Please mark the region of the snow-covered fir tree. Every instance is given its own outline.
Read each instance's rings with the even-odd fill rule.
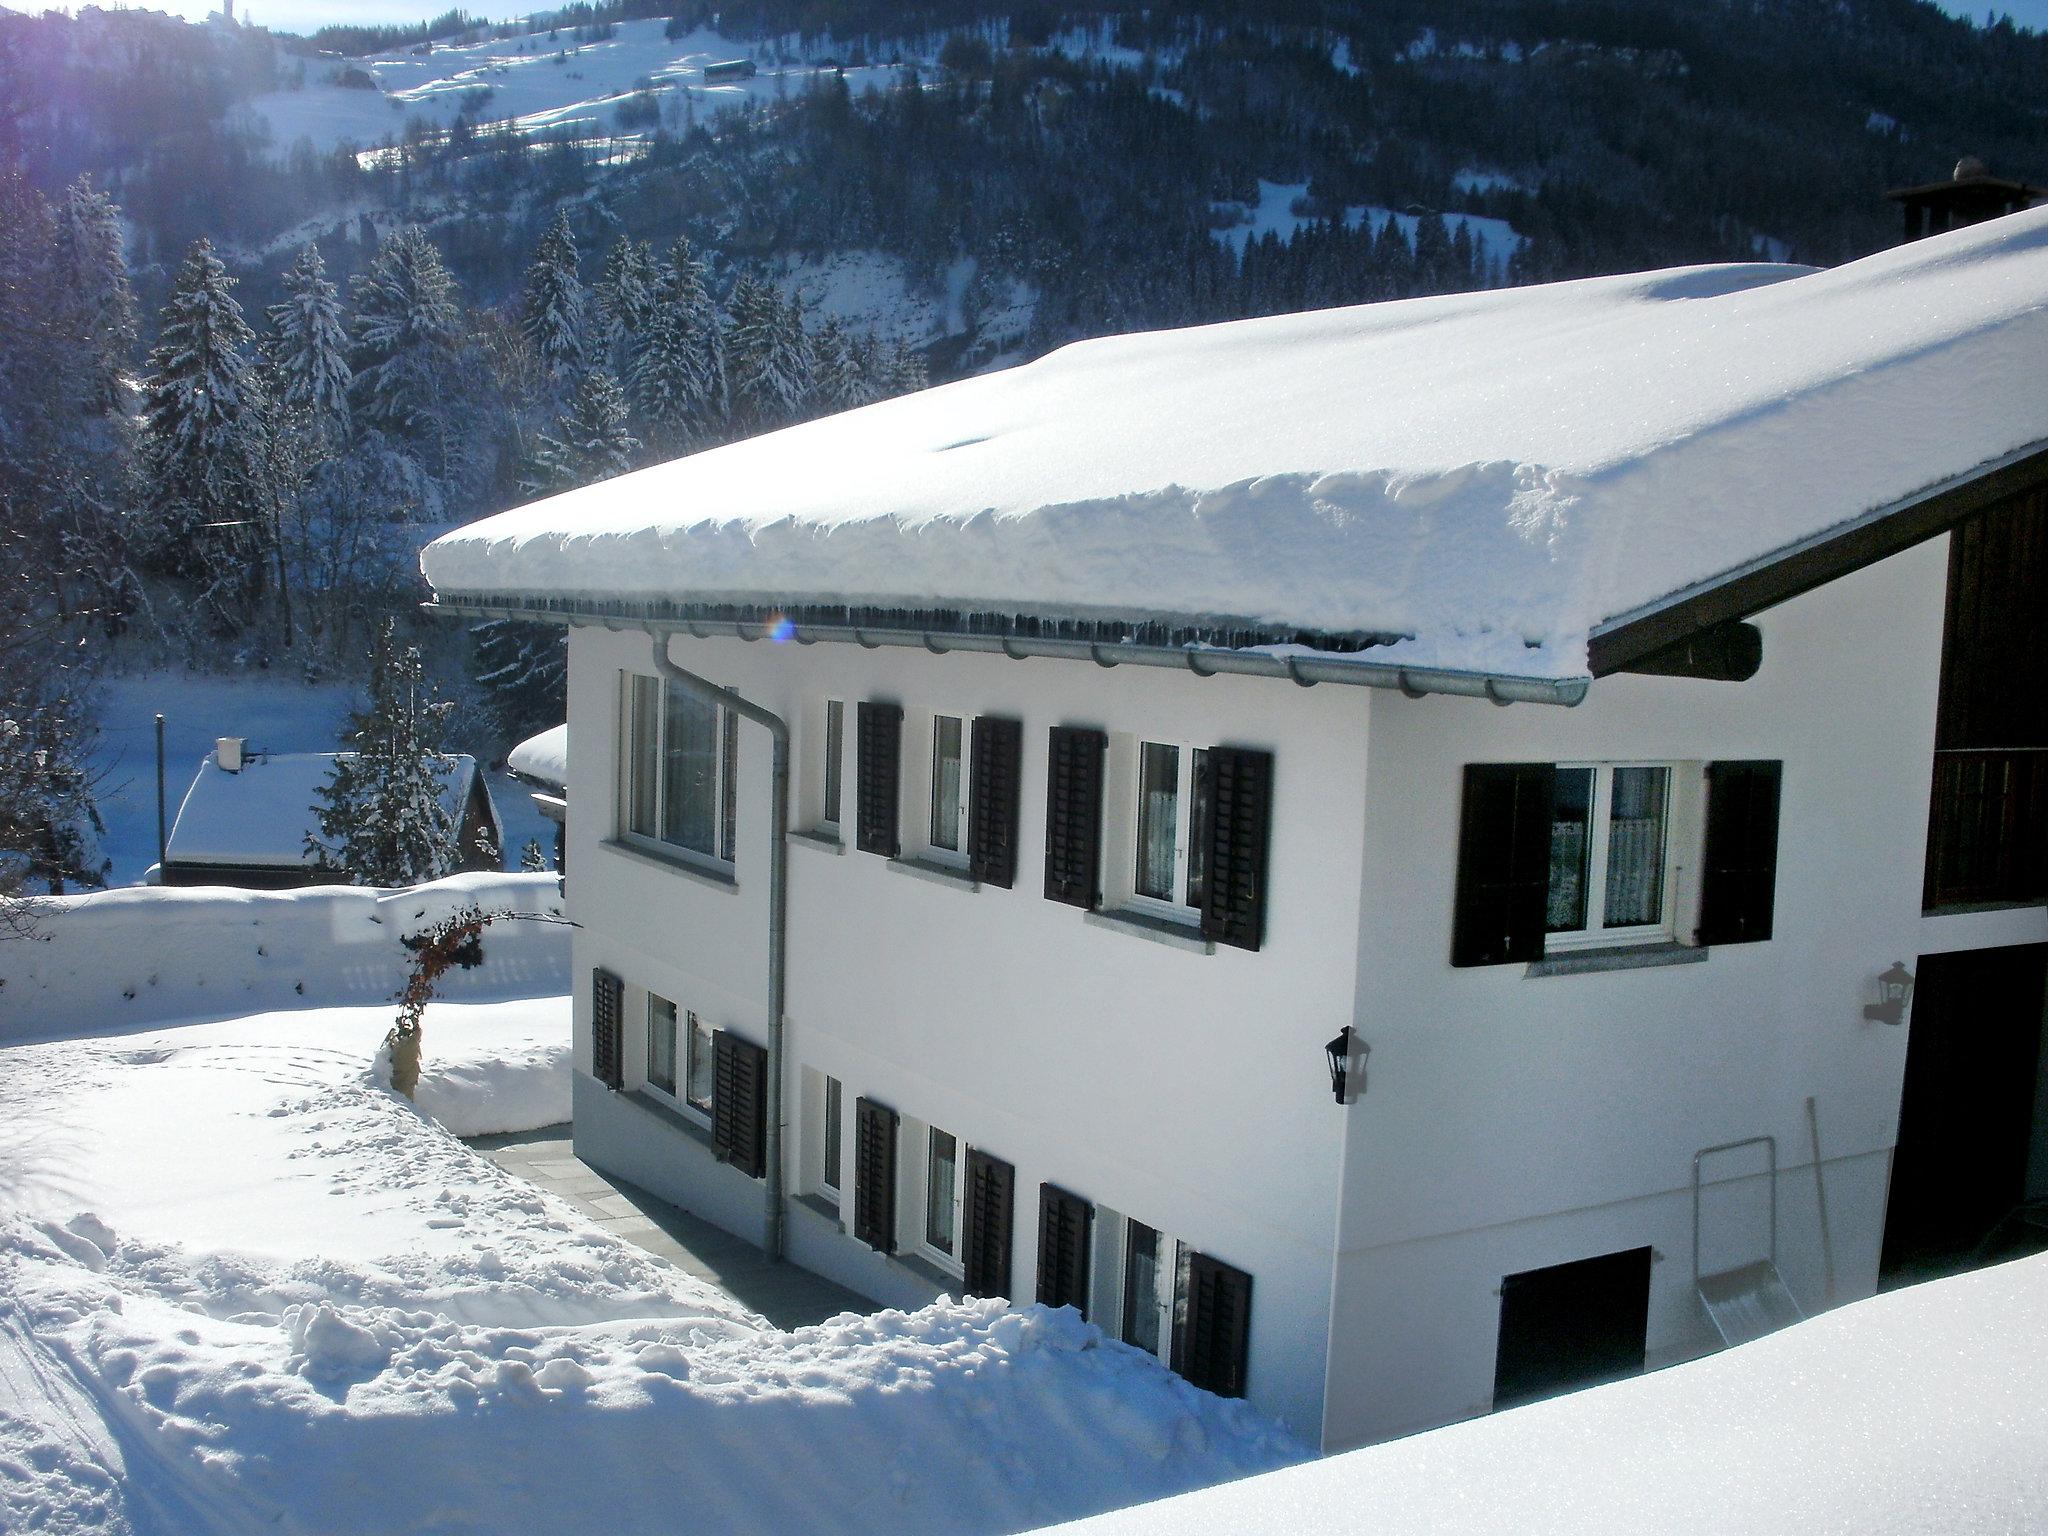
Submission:
[[[500,739],[513,743],[562,721],[566,707],[566,631],[558,626],[510,620],[487,620],[472,626],[471,674],[483,690],[483,704]]]
[[[267,348],[279,404],[302,415],[313,433],[338,441],[348,430],[350,416],[348,342],[338,290],[326,276],[324,261],[316,244],[308,243],[281,277],[286,299],[269,310],[274,329]]]
[[[621,235],[609,250],[596,294],[601,333],[601,359],[621,378],[630,371],[642,337],[647,331],[654,307],[659,275],[650,245]]]
[[[87,177],[81,176],[69,186],[57,208],[52,271],[52,298],[80,350],[77,383],[86,412],[103,416],[120,408],[121,380],[130,362],[136,339],[136,309],[129,282],[119,209],[107,195],[94,189]]]
[[[651,309],[636,354],[632,378],[634,401],[660,453],[680,452],[714,442],[724,429],[728,408],[724,336],[708,288],[706,271],[686,240],[679,240],[658,272]]]
[[[405,226],[384,240],[368,268],[351,279],[351,295],[354,306],[351,398],[356,416],[365,424],[421,442],[436,437],[448,427],[442,415],[448,386],[447,371],[456,346],[458,315],[454,286],[437,250],[417,226]]]
[[[924,355],[900,340],[882,354],[877,398],[884,398],[916,392],[928,387],[929,381],[926,361]]]
[[[749,431],[762,432],[790,423],[803,413],[812,391],[812,353],[799,302],[783,302],[771,285],[744,275],[736,283],[730,299],[727,356],[735,414]]]
[[[562,379],[579,371],[585,359],[586,296],[577,274],[578,255],[566,210],[559,211],[543,236],[527,271],[521,307],[522,332],[536,350],[549,373]]]
[[[869,403],[874,398],[865,364],[866,355],[855,338],[847,333],[836,319],[827,319],[814,338],[813,408],[822,415],[847,410]]]
[[[551,434],[542,434],[535,456],[534,489],[564,490],[609,478],[630,469],[632,452],[640,445],[628,430],[628,409],[623,391],[608,370],[590,367],[581,375],[568,407]]]
[[[164,311],[145,387],[146,444],[154,558],[166,568],[213,581],[218,617],[237,623],[247,618],[234,607],[234,595],[248,595],[261,586],[261,566],[248,560],[250,551],[266,544],[261,534],[269,509],[266,483],[267,407],[251,347],[254,336],[231,292],[234,282],[206,239],[195,243],[178,273]]]
[[[409,885],[443,877],[457,866],[453,816],[442,797],[454,765],[442,748],[449,706],[426,685],[420,650],[400,643],[388,619],[372,653],[368,705],[352,715],[345,738],[352,751],[337,757],[330,780],[316,790],[319,837],[308,837],[308,850],[323,868],[344,870],[355,883],[380,886]]]

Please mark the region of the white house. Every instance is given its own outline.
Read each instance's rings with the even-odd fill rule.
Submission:
[[[1693,269],[1119,337],[551,498],[443,537],[422,558],[443,609],[569,624],[578,1153],[883,1303],[965,1290],[1070,1305],[1217,1392],[1241,1392],[1326,1448],[1369,1442],[1691,1354],[1971,1252],[2023,1196],[2048,1193],[2040,1050],[2048,855],[2048,214],[2021,214],[1822,273],[1773,265]]]

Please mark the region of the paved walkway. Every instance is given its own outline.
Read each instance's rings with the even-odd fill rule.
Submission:
[[[468,1142],[507,1170],[566,1201],[598,1225],[723,1290],[785,1330],[812,1324],[846,1311],[865,1313],[875,1310],[875,1303],[791,1263],[769,1263],[758,1248],[580,1160],[573,1150],[570,1127],[565,1124],[524,1133],[478,1137]]]

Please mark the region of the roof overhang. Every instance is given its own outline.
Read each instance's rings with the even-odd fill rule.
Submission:
[[[1656,670],[1652,660],[1709,632],[1722,629],[1941,534],[1969,518],[2017,496],[2048,487],[2048,438],[1930,487],[1597,626],[1589,638],[1589,669],[1594,678],[1627,671]]]
[[[1413,698],[1431,694],[1485,698],[1500,705],[1522,702],[1572,706],[1582,701],[1592,680],[1585,676],[1549,678],[1435,668],[1370,659],[1370,650],[1331,652],[1285,648],[1236,649],[1087,640],[968,627],[948,628],[934,614],[932,627],[909,629],[881,625],[798,623],[779,613],[733,619],[730,604],[719,604],[717,617],[674,600],[647,605],[628,599],[493,594],[448,594],[422,606],[428,613],[600,627],[612,630],[789,644],[852,643],[871,650],[889,647],[922,649],[935,655],[962,652],[1088,661],[1105,668],[1129,665],[1168,668],[1201,676],[1232,675],[1286,679],[1304,688],[1324,683],[1391,689]]]

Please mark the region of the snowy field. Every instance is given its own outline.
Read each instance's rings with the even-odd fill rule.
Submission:
[[[1066,1312],[949,1302],[780,1333],[728,1297],[598,1228],[457,1141],[455,1136],[559,1122],[569,1109],[570,1010],[564,996],[437,1002],[427,1013],[418,1108],[383,1089],[375,1064],[391,1005],[323,1006],[316,992],[362,974],[345,952],[302,943],[286,963],[315,978],[305,1005],[175,1025],[167,1016],[237,990],[230,948],[251,942],[225,894],[145,891],[75,899],[48,920],[53,931],[83,910],[97,923],[90,949],[119,965],[133,952],[205,948],[205,901],[220,935],[210,987],[162,988],[155,1019],[44,997],[32,1024],[1,1032],[0,1165],[0,1530],[174,1533],[606,1532],[670,1527],[685,1514],[694,1531],[994,1532],[1024,1529],[1283,1465],[1305,1452],[1246,1406],[1209,1397]],[[269,908],[381,901],[393,932],[464,895],[461,880],[413,893],[319,891],[261,898],[271,939],[294,926]]]
[[[1295,205],[1307,197],[1308,183],[1276,183],[1261,179],[1256,202],[1217,202],[1211,208],[1219,217],[1230,216],[1236,221],[1215,229],[1214,237],[1241,258],[1247,244],[1273,232],[1284,243],[1315,221],[1310,216],[1295,212]],[[1443,215],[1447,231],[1454,239],[1460,227],[1466,228],[1482,261],[1504,267],[1527,241],[1504,220],[1453,211]],[[1345,210],[1345,227],[1355,229],[1368,220],[1376,231],[1391,218],[1412,246],[1421,216],[1376,205],[1348,205]],[[1514,185],[1508,178],[1472,172],[1456,182],[1461,188]]]
[[[102,849],[112,861],[109,885],[137,885],[157,858],[154,713],[166,716],[166,809],[171,822],[200,763],[221,736],[244,736],[252,749],[279,752],[339,751],[347,714],[359,700],[360,688],[348,682],[307,683],[288,666],[229,675],[160,671],[113,676],[98,686],[103,735],[94,761],[103,778],[96,795],[107,826]],[[489,787],[505,829],[507,866],[516,868],[521,845],[531,838],[545,851],[552,851],[554,828],[533,808],[529,789],[500,771],[488,774]],[[469,751],[458,718],[451,750]]]
[[[2048,1367],[2037,1344],[2048,1309],[2048,1255],[1860,1301],[1760,1341],[1679,1367],[1074,1526],[1070,1536],[1479,1536],[1512,1530],[1519,1536],[1817,1536],[1945,1536],[2048,1531]]]

